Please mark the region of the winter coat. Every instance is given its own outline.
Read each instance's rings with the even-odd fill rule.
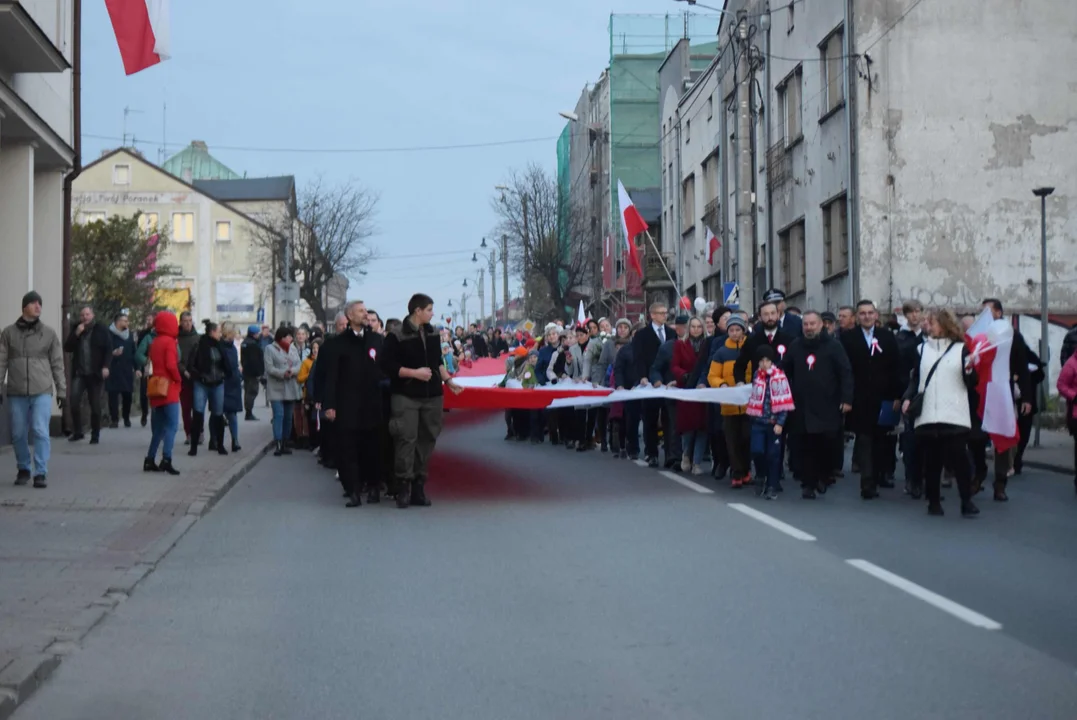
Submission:
[[[81,335],[77,333],[77,325],[72,327],[67,341],[63,347],[66,352],[72,353],[71,364],[73,377],[81,377],[102,378],[103,370],[109,368],[111,361],[112,343],[107,329],[94,320],[89,326],[85,327]]]
[[[919,361],[921,344],[929,338],[923,331],[918,334],[906,329],[902,329],[894,335],[898,345],[901,361],[900,374],[903,381],[907,382]]]
[[[589,382],[591,378],[593,355],[592,344],[598,341],[590,340],[585,348],[577,344],[571,346],[570,351],[573,359],[571,376],[576,379]]]
[[[133,392],[134,383],[135,357],[136,346],[133,335],[130,330],[120,332],[113,324],[109,329],[113,354],[117,350],[122,350],[121,354],[112,356],[110,364],[110,373],[106,383],[107,392]]]
[[[734,375],[734,368],[741,353],[745,340],[736,342],[728,337],[724,344],[717,349],[712,357],[708,377],[708,384],[712,387],[732,387],[739,384],[751,382],[753,363],[749,362],[742,375]],[[737,416],[745,414],[746,406],[739,406],[727,404],[721,404],[721,416]]]
[[[851,431],[860,434],[873,434],[879,426],[879,419],[883,402],[890,403],[901,398],[908,384],[908,378],[901,378],[901,359],[897,342],[892,332],[884,328],[875,328],[873,336],[877,343],[876,349],[866,339],[860,326],[841,333],[841,341],[852,368],[854,385],[853,402],[849,420]]]
[[[222,341],[219,346],[224,363],[228,371],[224,384],[224,393],[223,410],[225,414],[244,412],[243,397],[243,380],[239,368],[239,353],[234,342],[226,342]]]
[[[775,361],[779,364],[784,361],[784,354],[788,352],[788,348],[796,338],[778,327],[772,338],[768,338],[762,326],[758,326],[756,330],[746,339],[742,347],[740,355],[733,368],[734,377],[740,377],[745,373],[749,363],[754,363],[757,348],[763,345],[769,345],[775,351]]]
[[[333,424],[337,430],[367,430],[381,427],[383,420],[383,393],[381,381],[383,376],[380,358],[383,349],[384,337],[368,329],[360,336],[349,328],[343,333],[326,374],[326,389],[323,411],[335,410],[336,416]],[[365,440],[357,437],[356,442]]]
[[[548,371],[558,346],[548,345],[543,345],[538,352],[538,358],[535,370],[539,385],[544,385],[548,383]]]
[[[300,394],[296,378],[301,363],[297,350],[292,344],[287,351],[278,344],[274,342],[267,346],[264,352],[264,358],[267,380],[266,391],[267,399],[271,402],[293,402],[299,400]]]
[[[853,378],[850,363],[841,344],[829,335],[824,334],[812,339],[803,337],[794,341],[787,352],[782,366],[792,390],[795,409],[788,421],[790,433],[839,436],[843,428],[843,416],[840,405],[852,405],[854,392]]]
[[[243,378],[254,379],[259,379],[265,376],[264,346],[258,336],[248,334],[242,341],[240,355]]]
[[[675,379],[672,366],[674,347],[678,341],[677,339],[667,339],[659,348],[648,374],[648,380],[653,385],[673,383]]]
[[[1075,324],[1069,332],[1065,335],[1060,352],[1060,363],[1064,366],[1068,360],[1077,350],[1077,324]]]
[[[638,370],[634,355],[636,347],[631,342],[622,346],[617,352],[614,361],[614,388],[632,389],[639,384],[640,379],[637,374]]]
[[[225,363],[221,347],[224,343],[207,334],[202,335],[195,349],[193,359],[187,363],[186,368],[192,379],[201,384],[208,387],[215,387],[222,384],[228,377],[231,371],[230,367]]]
[[[135,369],[144,371],[149,361],[148,357],[149,349],[153,340],[156,336],[156,331],[151,328],[147,330],[143,330],[139,338],[135,353],[134,360]]]
[[[424,324],[420,329],[413,325],[409,318],[405,318],[398,329],[386,336],[380,352],[382,365],[385,375],[389,377],[391,393],[415,399],[425,399],[441,397],[443,393],[441,374],[442,362],[439,333],[429,324]],[[427,366],[431,371],[431,378],[425,382],[412,378],[400,378],[399,371],[404,368],[419,369]]]
[[[614,360],[617,353],[616,338],[608,338],[603,343],[597,359],[591,363],[591,379],[592,383],[600,387],[608,387],[610,383],[608,382],[612,369]]]
[[[1077,353],[1071,355],[1061,370],[1057,383],[1057,389],[1060,395],[1067,400],[1068,417],[1070,421],[1071,429],[1077,421]]]
[[[4,329],[0,335],[0,384],[6,379],[8,396],[30,396],[55,393],[60,398],[66,397],[66,379],[64,367],[63,349],[56,333],[39,320],[28,322],[21,316],[14,324]]]
[[[164,310],[155,316],[154,326],[156,333],[149,350],[149,361],[153,368],[153,375],[167,378],[170,381],[166,398],[150,398],[150,405],[155,408],[179,402],[182,378],[178,363],[178,321],[173,313]]]
[[[975,371],[965,372],[965,363],[969,352],[963,341],[931,338],[924,341],[920,348],[919,362],[913,367],[912,375],[904,399],[910,400],[918,393],[924,393],[922,412],[914,422],[916,431],[936,434],[963,432],[971,430],[973,426],[969,398],[969,390],[976,387],[976,375]],[[929,385],[926,379],[938,362]]]
[[[179,353],[179,364],[181,375],[189,372],[187,366],[193,359],[200,336],[198,332],[193,328],[188,331],[180,330],[177,338]]]
[[[639,330],[632,339],[633,355],[636,366],[636,376],[641,380],[650,376],[650,372],[661,346],[665,341],[661,340],[653,325],[649,323]],[[674,327],[664,326],[664,336],[667,341],[671,339],[675,340],[677,336]]]
[[[692,388],[690,380],[699,359],[708,344],[705,338],[700,349],[696,352],[689,338],[676,342],[673,349],[672,368],[672,377],[680,388]],[[679,401],[677,405],[676,421],[677,431],[681,433],[704,431],[707,427],[707,403]]]

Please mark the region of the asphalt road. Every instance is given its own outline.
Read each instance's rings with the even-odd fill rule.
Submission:
[[[502,442],[499,420],[450,428],[439,447],[437,480],[430,485],[434,508],[400,511],[388,505],[345,510],[335,481],[305,456],[264,460],[188,536],[15,716],[20,720],[246,718],[514,718],[768,718],[1077,718],[1077,536],[1073,531],[1077,505],[1069,477],[1030,473],[1014,483],[1008,506],[981,496],[982,516],[963,521],[951,490],[945,518],[928,518],[922,505],[892,490],[879,502],[862,503],[849,479],[813,504],[790,490],[774,503],[704,481],[692,487],[652,470],[601,455]]]

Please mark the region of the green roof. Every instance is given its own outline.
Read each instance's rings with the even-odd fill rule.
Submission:
[[[242,176],[230,169],[211,155],[206,144],[202,141],[195,140],[187,147],[167,160],[162,166],[165,171],[189,183],[198,180],[223,180],[240,179]]]

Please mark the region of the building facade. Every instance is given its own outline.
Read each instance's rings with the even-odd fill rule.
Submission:
[[[0,263],[0,321],[6,325],[18,318],[22,295],[33,288],[43,296],[43,321],[60,332],[62,327],[63,229],[63,182],[74,163],[72,71],[73,9],[71,0],[52,0],[48,2],[0,2],[0,247],[5,262]]]

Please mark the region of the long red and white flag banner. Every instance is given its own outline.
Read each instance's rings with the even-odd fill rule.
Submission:
[[[1010,373],[1010,354],[1014,336],[1014,329],[1011,323],[1003,319],[995,320],[989,309],[985,309],[974,323],[966,332],[966,343],[970,349],[970,357],[975,363],[977,368],[979,404],[978,412],[981,418],[983,431],[990,436],[996,451],[1003,452],[1020,444],[1013,388]]]

